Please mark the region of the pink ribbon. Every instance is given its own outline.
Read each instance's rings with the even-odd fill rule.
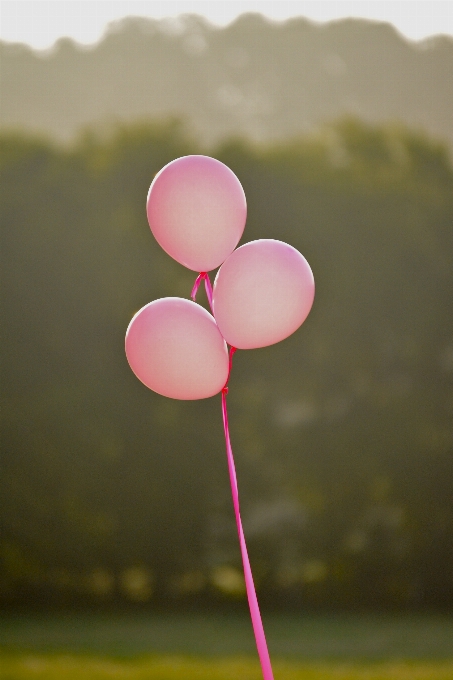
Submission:
[[[194,302],[196,297],[197,292],[203,278],[205,282],[205,287],[206,293],[211,310],[213,313],[212,296],[213,295],[212,286],[208,274],[205,272],[201,272],[196,279],[191,293],[191,297]]]
[[[228,467],[234,508],[241,552],[247,596],[256,643],[264,680],[274,680],[268,649],[254,584],[240,513],[238,487],[233,453],[230,440],[226,397],[228,392],[228,384],[232,366],[232,360],[237,348],[231,347],[229,357],[229,371],[226,383],[222,390],[222,411]],[[207,272],[201,272],[195,282],[191,296],[194,301],[201,282],[204,278],[208,300],[212,311],[212,286]]]

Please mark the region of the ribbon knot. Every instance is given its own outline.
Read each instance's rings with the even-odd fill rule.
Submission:
[[[194,302],[196,297],[197,292],[202,280],[204,280],[206,293],[211,310],[213,313],[212,297],[213,295],[212,286],[207,272],[200,272],[196,279],[191,293],[191,297]]]

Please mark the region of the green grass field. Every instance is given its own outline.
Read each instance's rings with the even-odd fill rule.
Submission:
[[[45,616],[0,616],[0,680],[262,680],[248,615],[156,614],[138,616],[73,614]],[[275,615],[263,616],[276,680],[453,680],[453,618],[437,616],[307,616]]]
[[[155,657],[131,660],[75,655],[23,654],[25,655],[0,654],[0,679],[5,680],[205,680],[263,680],[257,660],[243,658],[219,659],[202,659],[179,657]],[[284,661],[277,659],[273,664],[275,680],[453,680],[453,662],[412,662],[348,663],[344,662],[310,663]]]

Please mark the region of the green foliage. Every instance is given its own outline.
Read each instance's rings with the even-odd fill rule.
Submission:
[[[446,607],[453,601],[453,513],[451,490],[453,478],[453,347],[451,338],[453,171],[443,146],[398,126],[372,127],[347,118],[312,137],[264,148],[233,140],[210,153],[229,165],[242,181],[250,208],[244,239],[279,238],[303,251],[314,271],[318,291],[313,311],[302,329],[279,346],[236,354],[229,399],[233,445],[237,461],[245,529],[262,602],[309,606]],[[168,295],[189,296],[194,276],[163,253],[149,233],[144,206],[148,187],[157,170],[177,156],[199,152],[178,121],[118,128],[110,137],[86,131],[73,148],[58,147],[46,140],[6,134],[0,138],[4,322],[1,505],[1,598],[7,602],[79,602],[222,601],[243,592],[237,581],[240,563],[227,479],[218,399],[190,403],[172,402],[150,392],[131,374],[124,356],[124,332],[134,312],[152,299]]]

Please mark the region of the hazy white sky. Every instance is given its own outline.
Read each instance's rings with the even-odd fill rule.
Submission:
[[[212,24],[225,25],[244,12],[255,11],[277,20],[283,20],[293,16],[305,16],[319,23],[343,17],[359,17],[390,22],[404,35],[411,40],[420,40],[431,35],[442,33],[453,35],[453,0],[425,0],[421,1],[403,0],[390,1],[386,0],[317,0],[311,1],[287,0],[245,0],[240,2],[233,0],[146,0],[142,1],[104,0],[1,0],[0,5],[0,38],[12,42],[24,42],[38,49],[51,47],[59,37],[68,36],[83,44],[92,44],[101,37],[108,23],[128,15],[143,16],[157,18],[172,17],[185,13],[195,13],[206,17]]]

